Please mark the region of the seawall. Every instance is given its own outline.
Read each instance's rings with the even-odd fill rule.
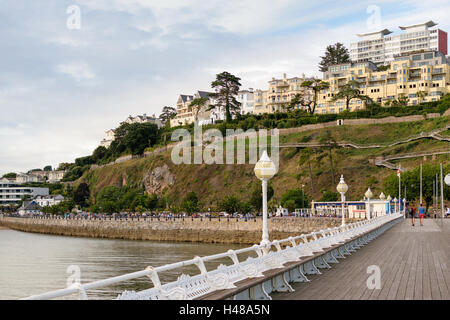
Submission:
[[[250,244],[260,243],[262,234],[262,220],[260,219],[246,221],[233,219],[212,219],[212,222],[207,219],[179,219],[167,221],[161,218],[161,222],[154,218],[145,221],[118,220],[76,220],[54,219],[41,219],[0,217],[0,226],[20,231],[57,235],[85,237],[136,240],[170,241],[185,242],[223,243]],[[281,239],[331,227],[339,226],[342,220],[334,218],[274,218],[269,220],[270,240]]]

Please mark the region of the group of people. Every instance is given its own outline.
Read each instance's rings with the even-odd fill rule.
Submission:
[[[415,225],[415,218],[417,215],[418,213],[420,221],[420,226],[423,226],[423,220],[425,217],[426,210],[422,203],[421,203],[419,207],[417,208],[416,209],[414,205],[410,208],[407,207],[405,210],[406,215],[409,215],[411,219],[412,226],[414,227]]]

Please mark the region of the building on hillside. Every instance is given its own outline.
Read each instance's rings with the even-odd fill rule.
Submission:
[[[18,173],[16,177],[16,182],[19,184],[35,182],[42,182],[46,180],[40,175],[41,171],[40,170],[38,174],[37,170],[36,172],[32,172],[28,174],[24,173]]]
[[[144,114],[142,115],[133,116],[129,115],[125,121],[120,124],[127,123],[131,124],[136,123],[151,123],[155,124],[160,128],[162,127],[162,123],[160,119],[159,119],[154,115],[150,116],[152,117],[145,115],[147,114]]]
[[[67,172],[67,170],[55,170],[51,171],[48,171],[47,181],[50,183],[56,183],[61,181],[64,177],[64,176]]]
[[[240,109],[241,107],[240,113],[244,115],[245,114],[251,114],[253,113],[254,105],[254,92],[253,88],[249,88],[248,90],[241,90],[239,91],[236,99],[241,104]]]
[[[398,35],[392,35],[393,32],[387,29],[376,32],[362,34],[358,34],[360,40],[350,44],[350,59],[354,62],[366,62],[370,61],[378,65],[386,65],[393,61],[396,57],[412,53],[418,50],[424,50],[439,51],[446,55],[448,54],[447,39],[447,32],[434,28],[437,24],[431,21],[425,23],[402,27],[398,27],[404,32]]]
[[[26,197],[33,198],[39,195],[43,195],[44,196],[49,195],[49,189],[47,188],[28,187],[20,186],[20,184],[16,182],[12,182],[7,179],[0,179],[0,205],[6,205],[17,204],[21,200]]]
[[[254,114],[258,114],[280,112],[284,112],[290,103],[292,98],[294,98],[296,94],[301,94],[308,98],[311,93],[309,90],[300,85],[305,81],[314,79],[312,78],[306,78],[304,74],[300,77],[287,78],[286,74],[284,74],[282,79],[278,79],[272,78],[272,80],[268,82],[269,86],[267,91],[260,90],[256,90],[254,94]],[[294,109],[299,109],[303,106],[297,105]]]
[[[218,120],[225,120],[225,112],[222,107],[217,107],[211,110],[207,111],[210,105],[216,105],[216,100],[210,96],[212,92],[198,91],[193,95],[185,95],[181,94],[177,101],[177,114],[174,118],[170,120],[171,127],[186,125],[193,123],[197,120],[199,125],[209,124],[213,124]],[[198,98],[207,98],[207,101],[205,105],[201,110],[197,110],[197,108],[191,106],[192,101]]]
[[[100,142],[100,146],[102,146],[106,148],[108,148],[115,139],[115,130],[113,129],[109,129],[111,130],[106,131],[106,137]]]
[[[61,195],[39,195],[34,198],[34,201],[41,207],[53,206],[58,204],[64,201],[66,199]]]
[[[360,83],[359,90],[361,94],[369,96],[373,101],[382,105],[386,105],[388,101],[404,97],[408,98],[408,105],[415,105],[423,102],[436,101],[446,94],[450,92],[450,64],[443,53],[436,51],[426,51],[397,57],[390,64],[388,69],[381,72],[373,62],[348,63],[330,66],[328,71],[324,73],[323,80],[330,83],[330,87],[320,93],[317,107],[315,112],[322,114],[344,112],[347,103],[343,100],[332,101],[334,95],[338,93],[341,87],[352,79]],[[349,106],[350,111],[360,110],[366,106],[363,100],[352,99]]]
[[[31,215],[40,214],[42,209],[35,201],[24,201],[21,206],[18,210],[19,215],[22,216]]]

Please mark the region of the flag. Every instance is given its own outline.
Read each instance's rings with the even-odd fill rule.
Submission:
[[[401,174],[401,170],[399,166],[397,173],[397,174],[400,179]]]

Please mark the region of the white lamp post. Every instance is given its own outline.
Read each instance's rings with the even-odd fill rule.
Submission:
[[[342,208],[342,226],[346,225],[345,224],[345,211],[344,206],[345,208],[345,194],[348,190],[348,185],[345,183],[343,175],[341,175],[340,181],[338,185],[337,186],[337,191],[341,194]]]
[[[365,194],[365,196],[368,200],[368,217],[369,221],[371,219],[371,215],[370,200],[373,196],[373,194],[369,187]]]
[[[379,197],[380,200],[386,200],[386,197],[383,192],[382,192]]]
[[[388,212],[391,213],[391,207],[390,203],[392,199],[392,198],[389,194],[386,200],[388,201]]]
[[[397,203],[398,201],[396,197],[395,197],[393,201],[394,201],[394,209],[395,207],[394,211],[397,212]]]
[[[270,243],[269,239],[268,220],[267,190],[268,180],[272,178],[277,172],[276,166],[272,160],[268,156],[267,152],[264,151],[260,159],[256,164],[254,170],[256,177],[262,181],[263,209],[263,223],[262,238],[261,245],[265,245],[264,253],[267,254],[269,250],[268,246]]]

